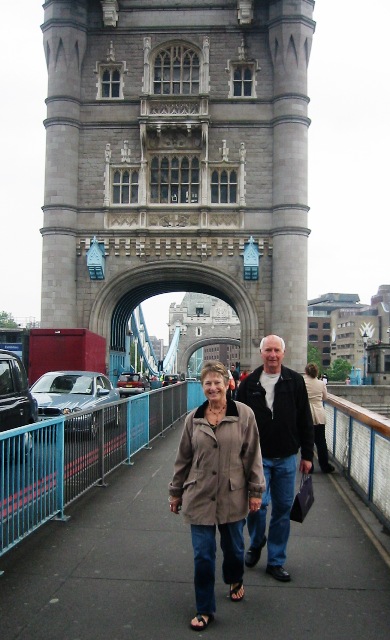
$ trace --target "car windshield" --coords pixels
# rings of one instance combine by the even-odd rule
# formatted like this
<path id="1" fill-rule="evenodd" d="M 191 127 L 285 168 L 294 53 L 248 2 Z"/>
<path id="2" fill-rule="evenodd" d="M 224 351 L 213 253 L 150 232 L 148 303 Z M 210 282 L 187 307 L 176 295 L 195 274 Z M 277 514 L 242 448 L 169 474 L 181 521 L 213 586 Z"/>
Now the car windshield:
<path id="1" fill-rule="evenodd" d="M 119 381 L 124 382 L 135 382 L 140 380 L 140 375 L 138 374 L 121 374 L 119 377 Z"/>
<path id="2" fill-rule="evenodd" d="M 46 374 L 32 386 L 33 393 L 45 393 L 68 394 L 75 394 L 92 395 L 93 387 L 93 377 L 88 375 L 68 374 Z"/>

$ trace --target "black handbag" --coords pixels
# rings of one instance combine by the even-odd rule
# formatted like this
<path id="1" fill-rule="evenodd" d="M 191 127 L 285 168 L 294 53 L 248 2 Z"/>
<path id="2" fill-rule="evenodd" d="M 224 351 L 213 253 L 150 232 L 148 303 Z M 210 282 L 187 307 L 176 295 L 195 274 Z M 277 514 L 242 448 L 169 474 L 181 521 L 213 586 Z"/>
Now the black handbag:
<path id="1" fill-rule="evenodd" d="M 302 474 L 300 487 L 294 499 L 290 514 L 290 520 L 302 523 L 309 511 L 314 501 L 313 484 L 311 475 Z"/>

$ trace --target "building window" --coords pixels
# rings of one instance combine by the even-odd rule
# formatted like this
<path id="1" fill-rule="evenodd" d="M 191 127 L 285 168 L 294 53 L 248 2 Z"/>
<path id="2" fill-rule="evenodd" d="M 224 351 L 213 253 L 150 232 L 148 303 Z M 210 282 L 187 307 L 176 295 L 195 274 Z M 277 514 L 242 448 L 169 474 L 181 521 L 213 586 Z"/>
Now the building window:
<path id="1" fill-rule="evenodd" d="M 202 331 L 201 327 L 196 327 L 196 337 L 200 337 L 202 335 Z"/>
<path id="2" fill-rule="evenodd" d="M 211 203 L 228 204 L 235 204 L 237 201 L 237 171 L 232 169 L 221 169 L 212 171 L 211 182 Z"/>
<path id="3" fill-rule="evenodd" d="M 200 178 L 199 165 L 199 159 L 196 157 L 180 157 L 154 156 L 151 161 L 150 190 L 151 203 L 170 203 L 174 204 L 193 203 L 198 203 L 199 199 L 199 182 Z"/>
<path id="4" fill-rule="evenodd" d="M 153 88 L 154 94 L 161 95 L 183 95 L 199 94 L 200 61 L 198 54 L 193 50 L 183 45 L 174 44 L 159 52 L 155 59 L 154 66 L 154 75 Z"/>
<path id="5" fill-rule="evenodd" d="M 330 354 L 330 347 L 324 347 L 322 351 L 323 354 Z"/>
<path id="6" fill-rule="evenodd" d="M 330 342 L 330 338 L 331 338 L 329 334 L 325 334 L 323 337 L 323 342 Z"/>
<path id="7" fill-rule="evenodd" d="M 239 51 L 239 59 L 233 60 L 228 60 L 226 71 L 229 73 L 229 98 L 256 98 L 256 72 L 261 71 L 257 60 L 248 60 L 245 54 Z"/>
<path id="8" fill-rule="evenodd" d="M 310 322 L 309 324 L 309 328 L 316 328 L 317 330 L 318 326 L 318 322 Z"/>
<path id="9" fill-rule="evenodd" d="M 331 327 L 330 328 L 330 323 L 328 322 L 324 322 L 323 325 L 323 329 L 328 329 L 328 331 Z"/>
<path id="10" fill-rule="evenodd" d="M 253 93 L 253 81 L 254 73 L 253 66 L 244 66 L 240 65 L 240 66 L 233 67 L 233 97 L 252 97 Z"/>
<path id="11" fill-rule="evenodd" d="M 115 169 L 113 173 L 112 190 L 112 204 L 118 204 L 125 205 L 138 203 L 138 187 L 139 175 L 137 170 L 123 169 Z"/>
<path id="12" fill-rule="evenodd" d="M 100 99 L 112 100 L 119 99 L 123 99 L 123 69 L 122 65 L 118 66 L 99 65 L 97 70 L 98 76 L 98 93 L 97 98 Z"/>
<path id="13" fill-rule="evenodd" d="M 308 336 L 309 342 L 318 342 L 318 335 L 314 334 L 311 334 Z"/>

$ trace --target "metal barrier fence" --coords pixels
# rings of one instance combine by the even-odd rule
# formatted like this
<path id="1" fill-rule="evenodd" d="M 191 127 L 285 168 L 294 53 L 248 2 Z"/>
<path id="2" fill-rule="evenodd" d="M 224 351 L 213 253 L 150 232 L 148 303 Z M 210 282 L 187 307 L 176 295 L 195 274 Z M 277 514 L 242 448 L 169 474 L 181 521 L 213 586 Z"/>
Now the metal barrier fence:
<path id="1" fill-rule="evenodd" d="M 390 531 L 390 476 L 389 471 L 390 449 L 390 420 L 387 418 L 333 395 L 328 394 L 328 399 L 325 403 L 326 417 L 326 438 L 329 449 L 353 488 L 374 513 L 383 525 Z"/>
<path id="2" fill-rule="evenodd" d="M 190 410 L 205 400 L 200 383 L 190 381 L 170 386 L 104 406 L 100 409 L 47 420 L 31 425 L 0 433 L 0 557 L 24 538 L 51 518 L 66 519 L 64 508 L 93 486 L 104 486 L 106 476 L 121 464 L 131 464 L 130 458 L 142 448 L 146 447 Z"/>

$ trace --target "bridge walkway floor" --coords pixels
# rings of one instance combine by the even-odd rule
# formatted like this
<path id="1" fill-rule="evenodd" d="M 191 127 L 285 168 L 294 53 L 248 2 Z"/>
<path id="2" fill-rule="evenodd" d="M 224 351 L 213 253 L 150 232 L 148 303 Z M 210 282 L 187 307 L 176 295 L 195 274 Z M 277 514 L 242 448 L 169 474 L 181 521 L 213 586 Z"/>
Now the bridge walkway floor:
<path id="1" fill-rule="evenodd" d="M 108 486 L 91 490 L 67 509 L 68 522 L 50 521 L 0 560 L 0 567 L 5 572 L 0 581 L 0 619 L 2 640 L 124 640 L 180 640 L 193 635 L 188 623 L 194 613 L 193 560 L 188 526 L 168 509 L 167 491 L 181 430 L 181 424 L 153 442 L 151 450 L 143 450 L 134 457 L 134 465 L 119 468 L 108 477 Z M 231 603 L 227 596 L 227 587 L 222 583 L 220 555 L 218 550 L 216 595 L 217 599 L 216 621 L 201 635 L 207 634 L 215 640 L 259 640 L 301 640 L 305 638 L 320 640 L 388 640 L 390 625 L 390 541 L 375 519 L 337 473 L 333 477 L 314 472 L 315 503 L 304 524 L 292 523 L 286 567 L 292 574 L 291 583 L 279 583 L 265 573 L 265 557 L 245 574 L 246 596 L 240 604 Z"/>

